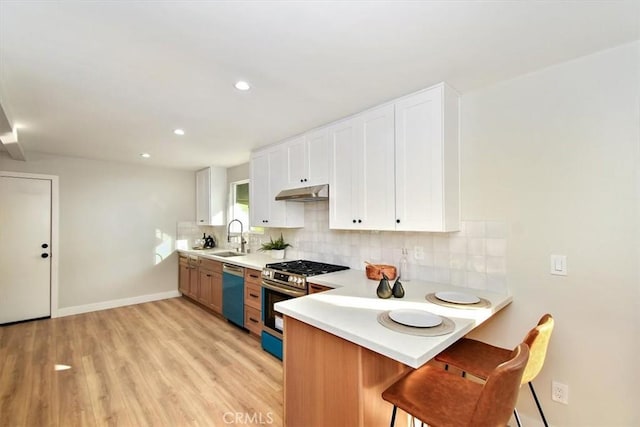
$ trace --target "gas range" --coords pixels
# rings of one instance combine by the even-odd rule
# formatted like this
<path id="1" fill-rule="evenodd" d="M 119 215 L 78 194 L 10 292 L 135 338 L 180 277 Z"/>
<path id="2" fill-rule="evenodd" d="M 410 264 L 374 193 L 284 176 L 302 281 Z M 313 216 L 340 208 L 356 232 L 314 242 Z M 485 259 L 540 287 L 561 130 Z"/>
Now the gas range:
<path id="1" fill-rule="evenodd" d="M 263 328 L 261 339 L 263 349 L 282 360 L 282 335 L 284 327 L 284 320 L 282 315 L 275 310 L 274 305 L 282 301 L 307 295 L 308 291 L 307 277 L 349 269 L 349 267 L 304 260 L 291 261 L 267 264 L 262 271 L 262 283 L 263 293 L 262 302 Z"/>
<path id="2" fill-rule="evenodd" d="M 307 291 L 307 277 L 349 269 L 349 267 L 304 260 L 296 260 L 283 262 L 267 264 L 262 271 L 262 277 L 270 282 L 274 282 L 281 286 L 285 286 Z"/>

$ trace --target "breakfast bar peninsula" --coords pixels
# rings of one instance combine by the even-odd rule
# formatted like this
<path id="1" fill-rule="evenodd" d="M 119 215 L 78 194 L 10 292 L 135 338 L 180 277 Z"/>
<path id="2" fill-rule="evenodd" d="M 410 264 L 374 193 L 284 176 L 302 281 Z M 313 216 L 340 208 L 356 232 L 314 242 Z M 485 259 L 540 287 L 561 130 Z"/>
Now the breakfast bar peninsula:
<path id="1" fill-rule="evenodd" d="M 284 316 L 284 424 L 289 427 L 304 427 L 336 425 L 365 426 L 388 425 L 392 405 L 381 399 L 381 393 L 396 380 L 410 370 L 421 366 L 510 303 L 512 299 L 510 295 L 413 280 L 404 284 L 405 298 L 378 299 L 376 293 L 377 281 L 368 280 L 363 271 L 349 270 L 315 277 L 311 282 L 335 289 L 277 303 L 274 308 Z M 383 326 L 384 315 L 396 310 L 422 310 L 441 317 L 448 326 L 446 333 L 430 336 L 415 335 L 411 329 L 395 328 L 391 325 Z M 433 293 L 452 292 L 476 295 L 484 304 L 434 304 Z M 418 334 L 429 334 L 426 328 L 414 328 Z"/>

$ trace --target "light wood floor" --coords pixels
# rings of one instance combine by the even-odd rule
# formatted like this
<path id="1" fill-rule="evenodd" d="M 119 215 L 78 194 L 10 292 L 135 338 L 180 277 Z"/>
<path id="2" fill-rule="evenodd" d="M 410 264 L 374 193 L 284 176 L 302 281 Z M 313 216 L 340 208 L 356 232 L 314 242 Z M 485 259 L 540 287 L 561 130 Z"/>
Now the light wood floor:
<path id="1" fill-rule="evenodd" d="M 0 327 L 0 426 L 82 426 L 105 425 L 132 426 L 171 426 L 282 425 L 282 364 L 276 359 L 262 351 L 258 340 L 182 298 L 167 300 L 72 316 Z M 55 370 L 56 365 L 70 366 L 65 370 Z"/>

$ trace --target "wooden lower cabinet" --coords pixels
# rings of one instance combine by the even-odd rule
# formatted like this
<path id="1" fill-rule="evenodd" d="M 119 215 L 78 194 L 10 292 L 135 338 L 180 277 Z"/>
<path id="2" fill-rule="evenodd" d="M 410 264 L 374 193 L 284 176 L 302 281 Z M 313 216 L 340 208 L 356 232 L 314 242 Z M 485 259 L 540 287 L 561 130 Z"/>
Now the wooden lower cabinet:
<path id="1" fill-rule="evenodd" d="M 324 292 L 330 290 L 334 289 L 333 288 L 313 283 L 309 283 L 308 286 L 308 293 L 310 294 Z"/>
<path id="2" fill-rule="evenodd" d="M 245 308 L 245 313 L 244 326 L 252 333 L 259 336 L 261 333 L 263 324 L 262 321 L 262 298 L 261 275 L 260 271 L 247 268 L 245 270 L 245 290 L 244 294 Z"/>
<path id="3" fill-rule="evenodd" d="M 190 279 L 190 275 L 191 269 L 189 265 L 188 257 L 184 256 L 179 256 L 179 291 L 183 294 L 189 294 Z"/>
<path id="4" fill-rule="evenodd" d="M 364 427 L 389 425 L 392 405 L 382 399 L 381 394 L 385 389 L 410 370 L 408 366 L 292 318 L 285 316 L 284 325 L 284 407 L 285 427 L 359 426 Z M 406 426 L 408 421 L 405 413 L 399 410 L 395 426 Z"/>
<path id="5" fill-rule="evenodd" d="M 252 333 L 256 335 L 260 335 L 262 330 L 261 311 L 254 308 L 245 304 L 245 317 L 244 324 L 245 328 L 249 330 Z"/>
<path id="6" fill-rule="evenodd" d="M 197 299 L 199 292 L 199 282 L 198 267 L 190 263 L 190 267 L 189 287 L 187 295 L 194 299 Z"/>
<path id="7" fill-rule="evenodd" d="M 222 314 L 222 275 L 220 272 L 199 268 L 199 286 L 198 301 L 218 314 Z"/>
<path id="8" fill-rule="evenodd" d="M 199 291 L 198 284 L 199 277 L 198 276 L 198 257 L 179 255 L 179 290 L 182 294 L 190 297 L 196 299 Z"/>
<path id="9" fill-rule="evenodd" d="M 182 294 L 210 309 L 218 314 L 222 314 L 222 263 L 218 261 L 203 258 L 182 256 L 179 257 L 179 289 Z"/>

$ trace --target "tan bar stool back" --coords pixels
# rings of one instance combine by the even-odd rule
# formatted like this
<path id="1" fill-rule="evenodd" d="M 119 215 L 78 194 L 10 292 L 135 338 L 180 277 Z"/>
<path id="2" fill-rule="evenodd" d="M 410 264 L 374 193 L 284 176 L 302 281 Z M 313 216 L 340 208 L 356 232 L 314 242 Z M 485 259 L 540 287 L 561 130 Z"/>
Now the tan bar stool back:
<path id="1" fill-rule="evenodd" d="M 382 398 L 394 405 L 390 425 L 394 426 L 397 407 L 432 427 L 444 426 L 451 427 L 506 426 L 515 407 L 522 378 L 529 356 L 528 346 L 521 342 L 510 354 L 506 361 L 493 369 L 483 384 L 453 374 L 433 365 L 425 365 L 411 372 L 393 384 L 382 393 Z"/>
<path id="2" fill-rule="evenodd" d="M 454 367 L 481 379 L 487 379 L 494 368 L 509 358 L 511 351 L 475 340 L 466 338 L 462 338 L 434 358 L 448 366 Z M 528 383 L 531 392 L 545 426 L 548 427 L 548 424 L 532 383 L 543 367 L 547 352 L 549 342 L 554 326 L 554 318 L 549 314 L 545 314 L 539 321 L 536 327 L 529 331 L 523 342 L 529 346 L 530 354 L 528 363 L 522 378 L 522 384 Z M 517 424 L 521 427 L 521 422 L 516 408 L 514 414 Z"/>

